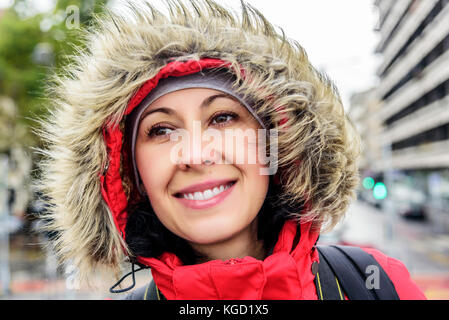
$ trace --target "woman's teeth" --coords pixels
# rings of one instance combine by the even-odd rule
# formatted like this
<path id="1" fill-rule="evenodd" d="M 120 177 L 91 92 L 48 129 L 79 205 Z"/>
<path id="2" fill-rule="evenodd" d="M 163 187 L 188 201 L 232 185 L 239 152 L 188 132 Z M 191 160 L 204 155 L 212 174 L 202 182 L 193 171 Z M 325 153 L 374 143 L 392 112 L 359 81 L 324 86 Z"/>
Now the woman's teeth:
<path id="1" fill-rule="evenodd" d="M 198 192 L 192 193 L 182 194 L 181 197 L 191 200 L 207 200 L 223 192 L 233 185 L 232 184 L 231 182 L 230 184 L 224 185 L 220 185 L 219 187 L 215 187 L 212 189 L 208 189 L 202 192 Z"/>

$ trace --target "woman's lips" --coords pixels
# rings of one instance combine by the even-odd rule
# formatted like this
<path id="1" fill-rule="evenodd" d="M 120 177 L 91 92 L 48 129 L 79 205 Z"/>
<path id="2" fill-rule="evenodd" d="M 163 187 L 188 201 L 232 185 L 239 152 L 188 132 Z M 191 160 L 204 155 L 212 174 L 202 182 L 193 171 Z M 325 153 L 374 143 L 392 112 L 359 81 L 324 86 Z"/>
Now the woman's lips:
<path id="1" fill-rule="evenodd" d="M 221 179 L 219 180 L 210 180 L 195 184 L 178 191 L 173 195 L 178 196 L 182 194 L 194 193 L 199 191 L 201 192 L 208 189 L 213 189 L 214 187 L 218 187 L 221 185 L 226 185 L 235 182 L 235 180 L 225 179 Z"/>
<path id="2" fill-rule="evenodd" d="M 235 186 L 237 182 L 233 181 L 231 186 L 222 192 L 206 200 L 201 200 L 187 199 L 183 197 L 184 196 L 178 197 L 174 197 L 179 201 L 185 206 L 192 209 L 206 209 L 217 205 L 226 199 L 231 192 L 233 191 Z"/>

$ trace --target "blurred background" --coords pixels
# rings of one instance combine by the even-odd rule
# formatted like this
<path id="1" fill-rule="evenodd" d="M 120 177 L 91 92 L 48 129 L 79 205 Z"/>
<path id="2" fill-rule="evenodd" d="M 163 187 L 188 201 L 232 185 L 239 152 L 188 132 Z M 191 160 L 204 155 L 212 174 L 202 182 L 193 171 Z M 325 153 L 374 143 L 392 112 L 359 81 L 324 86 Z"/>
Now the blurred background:
<path id="1" fill-rule="evenodd" d="M 322 0 L 276 1 L 254 0 L 249 2 L 261 11 L 271 22 L 283 28 L 286 34 L 304 46 L 313 64 L 332 78 L 339 89 L 347 112 L 362 136 L 364 152 L 360 164 L 361 182 L 357 192 L 357 200 L 351 206 L 344 221 L 320 239 L 321 243 L 335 243 L 373 247 L 403 261 L 415 281 L 430 299 L 449 299 L 449 0 Z M 93 12 L 102 12 L 104 5 L 120 8 L 124 1 L 88 0 L 0 0 L 0 299 L 116 299 L 121 296 L 108 294 L 109 284 L 98 290 L 83 288 L 74 290 L 73 281 L 77 269 L 72 266 L 60 267 L 52 253 L 44 247 L 51 235 L 34 232 L 39 222 L 35 216 L 45 208 L 45 202 L 30 186 L 30 181 L 37 174 L 35 164 L 39 157 L 32 148 L 41 144 L 40 138 L 32 133 L 35 118 L 45 116 L 46 112 L 43 91 L 49 75 L 60 70 L 69 63 L 68 57 L 79 47 L 81 30 L 90 24 Z M 147 283 L 151 277 L 146 270 L 137 273 L 137 286 Z M 238 8 L 238 0 L 220 1 L 230 8 Z"/>

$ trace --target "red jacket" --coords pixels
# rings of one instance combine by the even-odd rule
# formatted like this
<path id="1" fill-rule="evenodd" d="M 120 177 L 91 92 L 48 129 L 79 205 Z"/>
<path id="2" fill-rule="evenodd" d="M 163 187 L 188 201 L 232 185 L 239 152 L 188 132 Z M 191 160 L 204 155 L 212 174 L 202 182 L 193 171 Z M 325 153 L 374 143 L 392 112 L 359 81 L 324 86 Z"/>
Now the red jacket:
<path id="1" fill-rule="evenodd" d="M 242 259 L 231 259 L 227 261 L 217 260 L 195 265 L 188 265 L 184 266 L 178 257 L 170 253 L 163 254 L 159 259 L 139 257 L 140 262 L 152 267 L 152 272 L 155 283 L 167 299 L 207 299 L 282 300 L 295 299 L 317 300 L 317 295 L 311 266 L 314 261 L 319 261 L 317 252 L 314 248 L 319 233 L 311 231 L 311 223 L 300 224 L 301 238 L 295 248 L 292 247 L 297 228 L 296 223 L 292 221 L 287 221 L 280 233 L 272 254 L 262 261 L 248 256 Z M 393 283 L 400 299 L 427 299 L 423 293 L 412 280 L 407 269 L 399 260 L 389 257 L 377 250 L 364 248 L 365 252 L 371 253 L 388 275 Z"/>

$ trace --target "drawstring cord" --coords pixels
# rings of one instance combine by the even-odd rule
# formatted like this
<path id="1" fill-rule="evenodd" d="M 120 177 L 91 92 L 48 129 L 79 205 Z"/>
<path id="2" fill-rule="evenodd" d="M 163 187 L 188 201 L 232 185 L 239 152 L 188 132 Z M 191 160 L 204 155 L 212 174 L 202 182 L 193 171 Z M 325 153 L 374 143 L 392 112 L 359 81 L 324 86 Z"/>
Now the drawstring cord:
<path id="1" fill-rule="evenodd" d="M 112 286 L 109 290 L 110 293 L 122 293 L 134 288 L 135 284 L 136 284 L 135 279 L 135 273 L 144 269 L 148 269 L 150 267 L 144 266 L 140 266 L 140 268 L 136 270 L 134 269 L 135 263 L 132 263 L 132 270 L 128 273 L 126 274 Z M 132 284 L 128 287 L 123 289 L 115 290 L 115 288 L 121 284 L 125 278 L 126 278 L 131 274 L 132 276 Z"/>

